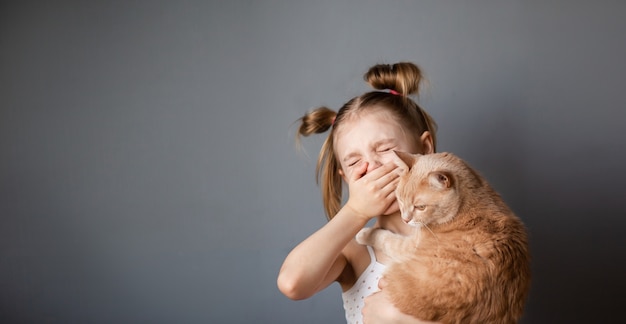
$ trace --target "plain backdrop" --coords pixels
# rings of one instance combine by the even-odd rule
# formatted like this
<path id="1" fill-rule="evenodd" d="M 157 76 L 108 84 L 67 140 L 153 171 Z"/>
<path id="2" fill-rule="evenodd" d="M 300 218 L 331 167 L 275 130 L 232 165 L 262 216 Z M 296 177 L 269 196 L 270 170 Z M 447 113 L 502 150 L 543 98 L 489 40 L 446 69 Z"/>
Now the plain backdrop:
<path id="1" fill-rule="evenodd" d="M 306 301 L 290 301 L 276 289 L 276 277 L 283 259 L 294 246 L 326 222 L 314 176 L 315 160 L 324 135 L 304 140 L 302 152 L 295 147 L 296 119 L 321 104 L 337 109 L 347 100 L 369 90 L 361 76 L 372 64 L 411 61 L 421 66 L 428 80 L 418 102 L 439 122 L 439 150 L 454 152 L 480 171 L 528 226 L 533 257 L 533 284 L 523 323 L 604 323 L 621 321 L 626 293 L 626 185 L 624 132 L 626 128 L 626 2 L 553 0 L 399 1 L 324 0 L 318 1 L 1 1 L 0 6 L 0 323 L 344 323 L 339 285 L 335 285 Z"/>

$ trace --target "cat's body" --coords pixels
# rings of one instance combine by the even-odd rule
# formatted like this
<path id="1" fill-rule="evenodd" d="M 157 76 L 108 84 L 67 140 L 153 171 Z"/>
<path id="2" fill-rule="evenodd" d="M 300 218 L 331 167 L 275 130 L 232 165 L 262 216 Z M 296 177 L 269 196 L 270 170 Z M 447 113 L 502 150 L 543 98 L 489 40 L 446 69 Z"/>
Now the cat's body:
<path id="1" fill-rule="evenodd" d="M 412 315 L 420 319 L 448 323 L 515 323 L 521 317 L 530 286 L 530 261 L 526 230 L 523 224 L 482 177 L 458 157 L 448 153 L 414 155 L 398 152 L 398 156 L 408 165 L 409 171 L 401 177 L 396 193 L 404 221 L 417 227 L 413 236 L 402 236 L 383 229 L 364 228 L 357 236 L 357 241 L 380 249 L 392 259 L 384 275 L 388 286 L 384 288 L 396 306 L 404 313 Z"/>

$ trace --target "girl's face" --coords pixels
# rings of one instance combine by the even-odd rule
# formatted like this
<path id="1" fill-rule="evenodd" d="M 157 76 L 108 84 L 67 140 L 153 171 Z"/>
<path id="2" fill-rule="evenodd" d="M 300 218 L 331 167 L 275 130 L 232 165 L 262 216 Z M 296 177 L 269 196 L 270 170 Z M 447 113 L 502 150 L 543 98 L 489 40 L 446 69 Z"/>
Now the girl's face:
<path id="1" fill-rule="evenodd" d="M 423 134 L 421 142 L 416 141 L 415 137 L 407 131 L 387 113 L 381 110 L 375 110 L 371 112 L 362 112 L 357 116 L 343 122 L 335 135 L 335 152 L 341 167 L 340 173 L 344 179 L 352 177 L 353 173 L 364 163 L 368 164 L 366 174 L 386 163 L 392 163 L 393 150 L 414 153 L 432 153 L 432 139 L 427 131 Z"/>

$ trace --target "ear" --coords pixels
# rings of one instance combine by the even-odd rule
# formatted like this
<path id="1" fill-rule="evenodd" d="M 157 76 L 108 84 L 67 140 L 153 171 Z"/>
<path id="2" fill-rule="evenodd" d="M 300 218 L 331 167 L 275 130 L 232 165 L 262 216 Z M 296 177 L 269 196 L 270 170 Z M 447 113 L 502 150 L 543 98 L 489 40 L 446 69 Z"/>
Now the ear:
<path id="1" fill-rule="evenodd" d="M 429 174 L 428 177 L 430 185 L 438 189 L 442 190 L 450 188 L 453 186 L 453 178 L 451 173 L 443 171 L 434 171 Z"/>
<path id="2" fill-rule="evenodd" d="M 346 176 L 342 169 L 340 167 L 338 170 L 338 173 L 346 183 L 348 182 L 346 178 Z"/>
<path id="3" fill-rule="evenodd" d="M 428 131 L 424 131 L 426 132 L 423 132 L 420 138 L 421 145 L 422 149 L 422 154 L 430 154 L 435 152 L 435 148 L 434 147 L 432 134 Z"/>
<path id="4" fill-rule="evenodd" d="M 415 163 L 416 159 L 417 159 L 415 155 L 406 152 L 398 151 L 394 151 L 394 155 L 395 154 L 397 158 L 394 158 L 394 162 L 401 168 L 407 171 L 408 172 L 412 167 Z"/>

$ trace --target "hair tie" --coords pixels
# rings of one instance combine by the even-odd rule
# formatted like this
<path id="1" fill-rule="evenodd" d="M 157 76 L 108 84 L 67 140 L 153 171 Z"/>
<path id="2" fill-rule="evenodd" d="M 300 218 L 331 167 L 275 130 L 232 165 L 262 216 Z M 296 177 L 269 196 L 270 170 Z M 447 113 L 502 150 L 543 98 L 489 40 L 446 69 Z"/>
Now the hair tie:
<path id="1" fill-rule="evenodd" d="M 390 89 L 389 92 L 390 94 L 397 95 L 401 95 L 400 93 L 392 89 Z"/>
<path id="2" fill-rule="evenodd" d="M 334 126 L 336 118 L 336 116 L 334 116 L 331 121 L 331 126 Z"/>

